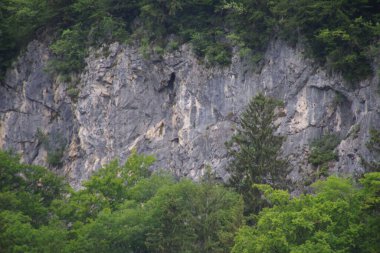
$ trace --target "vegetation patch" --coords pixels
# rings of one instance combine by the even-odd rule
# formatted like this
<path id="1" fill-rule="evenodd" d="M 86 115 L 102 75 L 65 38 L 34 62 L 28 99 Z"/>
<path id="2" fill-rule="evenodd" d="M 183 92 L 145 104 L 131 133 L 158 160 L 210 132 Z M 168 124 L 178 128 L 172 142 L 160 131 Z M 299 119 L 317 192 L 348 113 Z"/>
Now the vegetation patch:
<path id="1" fill-rule="evenodd" d="M 80 91 L 76 86 L 72 85 L 70 85 L 66 91 L 68 96 L 75 102 L 77 101 Z"/>
<path id="2" fill-rule="evenodd" d="M 97 171 L 84 185 L 84 189 L 75 192 L 45 168 L 20 164 L 17 159 L 0 151 L 0 216 L 1 228 L 0 246 L 3 252 L 105 252 L 214 252 L 229 253 L 232 247 L 234 235 L 243 222 L 243 202 L 238 194 L 216 183 L 208 177 L 198 183 L 187 180 L 176 181 L 173 176 L 163 172 L 150 173 L 149 167 L 154 161 L 154 157 L 132 153 L 124 165 L 120 165 L 116 160 Z"/>
<path id="3" fill-rule="evenodd" d="M 368 149 L 375 159 L 372 161 L 366 161 L 366 160 L 362 158 L 362 163 L 365 168 L 369 171 L 375 171 L 379 172 L 380 170 L 380 162 L 377 158 L 379 157 L 380 153 L 380 130 L 375 129 L 371 129 L 369 133 L 370 133 L 370 138 L 366 145 Z"/>
<path id="4" fill-rule="evenodd" d="M 53 167 L 58 167 L 62 165 L 62 159 L 64 155 L 64 152 L 66 148 L 66 142 L 63 137 L 62 134 L 56 133 L 54 133 L 50 135 L 48 135 L 41 130 L 42 129 L 37 129 L 36 136 L 36 137 L 38 141 L 47 152 L 46 162 Z"/>
<path id="5" fill-rule="evenodd" d="M 351 180 L 334 177 L 330 177 L 324 181 L 319 181 L 313 184 L 315 194 L 302 195 L 298 197 L 291 197 L 289 193 L 279 190 L 274 190 L 265 185 L 256 186 L 264 193 L 266 198 L 275 205 L 271 208 L 264 209 L 257 217 L 258 221 L 255 226 L 245 226 L 240 229 L 236 237 L 232 253 L 248 252 L 252 253 L 293 252 L 376 252 L 380 246 L 378 239 L 380 239 L 378 225 L 380 219 L 376 210 L 379 206 L 379 187 L 380 173 L 365 174 L 358 185 Z"/>
<path id="6" fill-rule="evenodd" d="M 354 84 L 372 74 L 371 64 L 379 49 L 380 25 L 380 7 L 376 1 L 352 2 L 348 1 L 298 0 L 256 1 L 246 0 L 184 1 L 172 0 L 164 1 L 146 0 L 138 1 L 106 0 L 80 0 L 66 1 L 60 0 L 54 1 L 32 0 L 28 1 L 8 0 L 0 6 L 0 30 L 2 34 L 0 41 L 0 57 L 2 75 L 16 55 L 35 35 L 37 30 L 48 30 L 55 34 L 51 49 L 55 56 L 49 65 L 51 73 L 66 74 L 80 72 L 84 66 L 89 47 L 96 47 L 116 41 L 140 45 L 142 53 L 147 59 L 152 52 L 161 55 L 167 50 L 172 50 L 184 43 L 192 43 L 195 54 L 208 65 L 230 65 L 232 48 L 237 47 L 242 57 L 250 58 L 256 63 L 260 61 L 271 39 L 276 35 L 293 45 L 300 42 L 306 46 L 307 54 L 333 72 L 341 73 L 350 83 Z"/>
<path id="7" fill-rule="evenodd" d="M 327 176 L 328 170 L 328 162 L 339 159 L 337 154 L 334 150 L 336 147 L 340 142 L 340 140 L 336 135 L 332 134 L 328 134 L 323 136 L 322 137 L 322 138 L 316 140 L 311 143 L 311 152 L 309 157 L 308 160 L 312 165 L 320 167 L 319 168 L 319 175 Z"/>
<path id="8" fill-rule="evenodd" d="M 286 190 L 276 190 L 266 184 L 253 185 L 271 205 L 255 215 L 255 222 L 250 224 L 244 223 L 242 197 L 231 189 L 217 184 L 210 173 L 206 173 L 202 181 L 197 183 L 184 179 L 177 181 L 171 175 L 161 171 L 151 173 L 148 168 L 154 161 L 153 157 L 132 152 L 125 164 L 120 164 L 115 160 L 97 171 L 90 179 L 83 184 L 83 189 L 75 191 L 59 177 L 42 167 L 19 163 L 18 157 L 0 150 L 0 247 L 3 252 L 91 252 L 108 253 L 141 252 L 152 253 L 203 252 L 207 253 L 250 252 L 254 253 L 291 252 L 376 252 L 380 248 L 379 217 L 380 173 L 367 173 L 356 183 L 352 180 L 335 177 L 331 177 L 324 181 L 318 181 L 313 185 L 314 193 L 293 197 Z"/>

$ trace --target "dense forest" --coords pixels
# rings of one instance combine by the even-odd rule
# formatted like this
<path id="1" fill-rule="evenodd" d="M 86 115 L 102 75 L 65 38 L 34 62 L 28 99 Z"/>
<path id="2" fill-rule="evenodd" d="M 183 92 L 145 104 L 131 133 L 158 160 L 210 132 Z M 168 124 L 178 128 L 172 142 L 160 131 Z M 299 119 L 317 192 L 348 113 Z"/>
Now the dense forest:
<path id="1" fill-rule="evenodd" d="M 353 180 L 331 177 L 324 181 L 318 181 L 313 186 L 315 193 L 291 198 L 288 192 L 283 190 L 274 190 L 271 186 L 260 184 L 254 185 L 265 197 L 266 207 L 260 212 L 249 217 L 243 215 L 244 204 L 242 197 L 231 189 L 218 184 L 214 181 L 211 173 L 207 173 L 201 182 L 195 183 L 186 179 L 177 180 L 164 171 L 149 172 L 148 167 L 154 161 L 153 157 L 133 153 L 124 165 L 119 165 L 116 160 L 99 170 L 85 183 L 82 190 L 74 191 L 61 179 L 44 168 L 20 163 L 16 155 L 1 151 L 0 159 L 0 252 L 176 252 L 269 252 L 377 252 L 380 248 L 380 172 L 366 174 L 357 182 Z"/>
<path id="2" fill-rule="evenodd" d="M 242 57 L 246 57 L 256 63 L 260 61 L 271 38 L 278 37 L 293 45 L 301 43 L 307 48 L 306 53 L 329 70 L 340 73 L 352 83 L 367 77 L 373 72 L 371 64 L 379 51 L 380 21 L 380 0 L 339 0 L 335 1 L 325 0 L 276 0 L 272 1 L 230 0 L 134 0 L 128 1 L 114 0 L 4 0 L 0 4 L 0 59 L 2 76 L 12 61 L 32 38 L 49 37 L 52 42 L 50 47 L 55 56 L 47 70 L 52 72 L 67 75 L 80 71 L 84 65 L 84 60 L 90 48 L 117 41 L 128 44 L 136 44 L 145 57 L 154 54 L 160 55 L 168 51 L 177 49 L 182 43 L 191 43 L 195 54 L 207 65 L 212 64 L 229 65 L 233 49 L 237 49 Z"/>

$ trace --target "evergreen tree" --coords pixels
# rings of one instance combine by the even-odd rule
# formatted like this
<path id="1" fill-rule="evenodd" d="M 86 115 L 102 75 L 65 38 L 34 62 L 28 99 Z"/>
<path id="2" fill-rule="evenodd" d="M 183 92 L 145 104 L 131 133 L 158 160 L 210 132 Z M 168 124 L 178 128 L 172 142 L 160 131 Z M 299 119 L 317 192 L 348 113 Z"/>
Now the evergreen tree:
<path id="1" fill-rule="evenodd" d="M 251 186 L 254 184 L 269 184 L 276 188 L 284 188 L 286 185 L 286 176 L 289 166 L 287 161 L 279 158 L 284 137 L 275 134 L 278 127 L 273 123 L 277 117 L 276 109 L 283 104 L 279 101 L 260 94 L 251 100 L 247 108 L 242 114 L 240 120 L 240 126 L 237 130 L 237 132 L 227 144 L 228 154 L 232 159 L 227 170 L 231 173 L 230 185 L 243 195 L 245 203 L 245 214 L 256 213 L 266 204 L 261 200 L 259 191 Z"/>

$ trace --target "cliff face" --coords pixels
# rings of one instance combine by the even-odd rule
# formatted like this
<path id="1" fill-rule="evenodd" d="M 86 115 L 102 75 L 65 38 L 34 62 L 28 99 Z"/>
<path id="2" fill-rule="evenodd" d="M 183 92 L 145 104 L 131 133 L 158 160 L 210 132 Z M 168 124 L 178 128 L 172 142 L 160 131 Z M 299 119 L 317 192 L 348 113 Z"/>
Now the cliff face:
<path id="1" fill-rule="evenodd" d="M 377 76 L 361 82 L 357 89 L 349 89 L 340 76 L 327 74 L 324 70 L 305 58 L 301 49 L 292 49 L 280 41 L 273 41 L 266 52 L 264 63 L 258 68 L 235 57 L 230 67 L 222 68 L 207 68 L 196 60 L 188 46 L 183 46 L 180 50 L 162 57 L 152 56 L 150 60 L 145 60 L 136 48 L 121 46 L 117 44 L 93 52 L 86 61 L 88 65 L 75 82 L 80 92 L 76 98 L 68 83 L 52 78 L 44 70 L 50 55 L 46 44 L 34 40 L 7 74 L 5 82 L 0 87 L 0 148 L 22 152 L 24 162 L 46 165 L 47 151 L 63 148 L 63 165 L 51 168 L 68 177 L 72 185 L 76 187 L 97 168 L 115 158 L 125 159 L 134 147 L 137 151 L 156 155 L 157 161 L 154 168 L 165 168 L 180 176 L 188 176 L 197 180 L 209 164 L 219 177 L 226 180 L 228 176 L 224 169 L 227 162 L 224 142 L 230 138 L 239 115 L 252 97 L 260 92 L 285 101 L 285 111 L 279 121 L 279 133 L 288 136 L 283 146 L 284 153 L 291 161 L 293 170 L 289 176 L 295 182 L 302 182 L 312 175 L 314 168 L 307 161 L 311 141 L 322 136 L 322 132 L 334 132 L 342 138 L 338 148 L 339 160 L 329 164 L 331 173 L 355 174 L 363 172 L 360 157 L 370 160 L 377 159 L 366 147 L 370 128 L 380 128 L 380 96 L 377 90 L 379 81 Z"/>

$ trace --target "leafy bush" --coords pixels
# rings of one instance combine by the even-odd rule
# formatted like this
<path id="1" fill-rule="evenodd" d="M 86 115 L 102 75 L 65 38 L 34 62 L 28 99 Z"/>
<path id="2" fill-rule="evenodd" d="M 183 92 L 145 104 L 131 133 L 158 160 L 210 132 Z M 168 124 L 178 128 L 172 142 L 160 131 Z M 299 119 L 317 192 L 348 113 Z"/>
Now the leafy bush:
<path id="1" fill-rule="evenodd" d="M 380 152 L 380 130 L 372 129 L 370 131 L 370 138 L 366 145 L 368 149 L 372 150 L 376 152 Z"/>
<path id="2" fill-rule="evenodd" d="M 205 51 L 205 58 L 207 62 L 211 65 L 216 65 L 225 66 L 230 64 L 231 62 L 231 50 L 229 46 L 225 44 L 218 43 L 214 45 L 212 45 L 207 47 Z"/>
<path id="3" fill-rule="evenodd" d="M 376 252 L 380 247 L 380 237 L 378 225 L 380 221 L 376 208 L 379 208 L 379 191 L 380 173 L 373 173 L 365 175 L 360 181 L 362 185 L 358 186 L 351 180 L 334 177 L 330 177 L 325 181 L 319 181 L 313 185 L 316 195 L 302 195 L 291 199 L 289 194 L 283 191 L 271 189 L 267 186 L 258 186 L 264 193 L 267 199 L 275 204 L 272 208 L 265 208 L 258 216 L 257 224 L 252 227 L 245 227 L 241 228 L 235 239 L 235 243 L 232 253 L 249 252 L 253 253 L 258 252 L 262 253 L 281 252 L 285 253 L 290 252 Z"/>
<path id="4" fill-rule="evenodd" d="M 74 101 L 77 101 L 79 93 L 80 93 L 80 90 L 74 86 L 71 85 L 66 91 L 68 96 Z"/>
<path id="5" fill-rule="evenodd" d="M 63 31 L 60 38 L 51 45 L 51 49 L 58 57 L 50 62 L 48 69 L 51 72 L 55 72 L 59 73 L 63 75 L 68 75 L 76 72 L 80 70 L 84 67 L 84 61 L 86 54 L 86 46 L 84 36 L 79 27 L 74 27 L 71 29 L 67 29 Z"/>
<path id="6" fill-rule="evenodd" d="M 339 138 L 335 135 L 331 134 L 328 134 L 323 136 L 323 137 L 312 142 L 311 147 L 311 152 L 309 158 L 309 162 L 314 165 L 317 166 L 322 165 L 326 165 L 326 163 L 332 160 L 336 160 L 338 158 L 337 153 L 333 151 L 340 142 Z"/>
<path id="7" fill-rule="evenodd" d="M 57 148 L 59 149 L 52 150 L 47 152 L 46 162 L 50 165 L 54 167 L 61 166 L 62 164 L 62 160 L 64 153 L 64 148 Z"/>
<path id="8" fill-rule="evenodd" d="M 380 170 L 380 163 L 379 159 L 377 159 L 380 153 L 380 130 L 374 129 L 370 129 L 370 138 L 366 145 L 368 149 L 375 159 L 371 161 L 366 161 L 366 160 L 362 158 L 362 163 L 365 168 L 369 171 L 375 171 L 379 172 Z"/>
<path id="9" fill-rule="evenodd" d="M 187 180 L 183 180 L 176 184 L 168 187 L 161 188 L 157 193 L 147 204 L 152 214 L 152 227 L 148 233 L 146 241 L 149 252 L 229 252 L 233 242 L 233 237 L 236 230 L 240 225 L 242 220 L 243 203 L 236 193 L 231 192 L 220 186 L 212 185 L 206 183 L 199 185 Z"/>
<path id="10" fill-rule="evenodd" d="M 50 165 L 54 167 L 61 166 L 62 164 L 62 159 L 64 155 L 64 152 L 66 148 L 66 142 L 63 137 L 60 133 L 53 133 L 49 135 L 49 136 L 39 129 L 37 129 L 36 136 L 36 137 L 38 141 L 47 152 L 46 162 Z"/>

